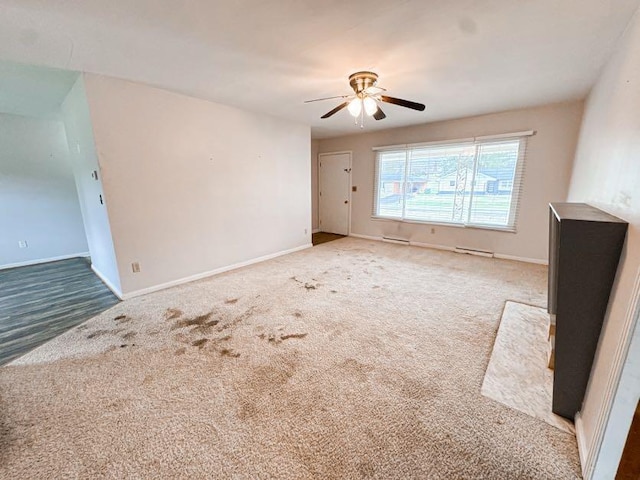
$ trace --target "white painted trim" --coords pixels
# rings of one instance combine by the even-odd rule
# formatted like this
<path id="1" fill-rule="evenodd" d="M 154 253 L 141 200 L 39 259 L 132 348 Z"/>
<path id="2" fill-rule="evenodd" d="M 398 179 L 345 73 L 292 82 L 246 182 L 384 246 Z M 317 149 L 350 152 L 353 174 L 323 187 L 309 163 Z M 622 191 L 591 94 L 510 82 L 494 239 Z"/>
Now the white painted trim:
<path id="1" fill-rule="evenodd" d="M 81 258 L 90 256 L 89 252 L 81 252 L 77 253 L 59 256 L 41 259 L 32 260 L 21 262 L 14 263 L 10 264 L 0 265 L 0 270 L 26 266 L 52 262 L 74 258 Z"/>
<path id="2" fill-rule="evenodd" d="M 369 240 L 378 241 L 382 242 L 383 238 L 381 237 L 371 236 L 353 233 L 350 233 L 349 236 L 352 237 L 364 239 Z"/>
<path id="3" fill-rule="evenodd" d="M 344 150 L 346 151 L 327 152 L 318 153 L 318 158 L 321 156 L 331 155 L 348 154 L 352 154 L 352 151 L 350 150 Z"/>
<path id="4" fill-rule="evenodd" d="M 549 263 L 545 260 L 501 254 L 495 253 L 492 255 L 496 258 L 517 261 L 528 263 L 547 265 Z M 413 241 L 409 241 L 409 245 L 424 248 L 448 251 L 455 251 L 457 247 L 451 246 L 425 243 Z M 349 236 L 352 237 L 376 241 L 383 241 L 383 237 L 372 236 L 353 233 L 350 233 Z"/>
<path id="5" fill-rule="evenodd" d="M 537 133 L 533 130 L 527 130 L 529 131 L 513 132 L 500 134 L 471 137 L 445 140 L 393 145 L 373 147 L 372 150 L 377 151 L 399 149 L 422 147 L 441 145 L 471 143 L 502 139 L 516 138 L 532 136 Z"/>
<path id="6" fill-rule="evenodd" d="M 312 247 L 311 242 L 298 247 L 266 255 L 230 265 L 168 282 L 123 294 L 122 299 L 126 300 L 143 295 L 179 285 L 202 279 L 222 273 L 240 268 L 265 261 Z"/>
<path id="7" fill-rule="evenodd" d="M 475 137 L 475 141 L 480 141 L 496 139 L 502 139 L 515 138 L 531 136 L 535 135 L 537 131 L 531 130 L 526 131 L 515 132 L 504 134 L 491 135 L 479 136 Z"/>
<path id="8" fill-rule="evenodd" d="M 596 469 L 598 460 L 613 407 L 616 393 L 618 388 L 633 336 L 640 313 L 640 268 L 636 273 L 632 296 L 625 317 L 622 337 L 618 343 L 614 357 L 612 372 L 609 376 L 604 395 L 603 409 L 599 412 L 594 431 L 587 453 L 583 473 L 585 480 L 591 480 Z M 589 396 L 589 385 L 585 394 Z"/>
<path id="9" fill-rule="evenodd" d="M 455 247 L 433 244 L 424 243 L 420 242 L 410 241 L 410 245 L 419 247 L 423 248 L 427 248 L 439 250 L 450 251 L 455 251 Z"/>
<path id="10" fill-rule="evenodd" d="M 312 232 L 312 234 L 319 233 L 322 231 L 318 228 L 317 229 L 313 229 Z"/>
<path id="11" fill-rule="evenodd" d="M 456 246 L 453 251 L 457 253 L 466 254 L 477 256 L 481 256 L 487 258 L 494 258 L 494 254 L 493 252 L 474 249 L 473 248 Z"/>
<path id="12" fill-rule="evenodd" d="M 409 246 L 410 244 L 409 240 L 399 239 L 388 237 L 384 237 L 383 236 L 382 241 L 386 243 L 391 243 L 401 245 Z"/>
<path id="13" fill-rule="evenodd" d="M 575 426 L 576 436 L 578 447 L 581 468 L 584 480 L 590 480 L 590 476 L 587 476 L 587 460 L 588 456 L 587 441 L 585 435 L 583 423 L 580 412 L 578 412 L 575 417 Z"/>
<path id="14" fill-rule="evenodd" d="M 516 256 L 496 253 L 495 252 L 493 257 L 501 259 L 517 261 L 528 263 L 544 265 L 548 265 L 548 260 L 525 257 Z"/>
<path id="15" fill-rule="evenodd" d="M 113 285 L 113 283 L 103 274 L 96 268 L 94 264 L 91 264 L 91 269 L 96 276 L 115 294 L 120 300 L 124 299 L 121 291 Z"/>

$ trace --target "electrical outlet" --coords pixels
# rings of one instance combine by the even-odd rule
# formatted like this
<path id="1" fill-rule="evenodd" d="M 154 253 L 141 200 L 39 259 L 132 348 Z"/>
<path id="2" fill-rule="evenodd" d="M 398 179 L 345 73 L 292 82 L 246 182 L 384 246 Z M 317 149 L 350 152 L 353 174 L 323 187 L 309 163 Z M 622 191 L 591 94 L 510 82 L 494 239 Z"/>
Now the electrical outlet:
<path id="1" fill-rule="evenodd" d="M 306 235 L 308 231 L 309 230 L 305 228 L 304 230 L 304 234 Z"/>
<path id="2" fill-rule="evenodd" d="M 18 244 L 19 248 L 23 249 L 28 247 L 28 244 L 26 240 L 21 240 L 17 242 L 19 243 Z"/>
<path id="3" fill-rule="evenodd" d="M 138 262 L 134 262 L 130 265 L 132 265 L 132 269 L 133 273 L 139 273 L 140 271 L 140 266 Z"/>
<path id="4" fill-rule="evenodd" d="M 357 192 L 357 186 L 352 186 L 352 192 Z"/>

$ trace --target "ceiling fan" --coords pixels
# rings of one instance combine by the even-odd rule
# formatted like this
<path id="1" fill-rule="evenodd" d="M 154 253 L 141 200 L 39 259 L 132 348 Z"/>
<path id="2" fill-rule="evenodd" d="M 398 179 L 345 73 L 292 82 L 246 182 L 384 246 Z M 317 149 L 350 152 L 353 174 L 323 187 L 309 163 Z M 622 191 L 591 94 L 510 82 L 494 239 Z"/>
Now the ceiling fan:
<path id="1" fill-rule="evenodd" d="M 408 108 L 419 111 L 425 111 L 425 105 L 420 103 L 387 96 L 382 94 L 387 89 L 377 86 L 378 75 L 376 73 L 367 71 L 353 73 L 349 78 L 349 83 L 355 94 L 328 97 L 305 101 L 304 103 L 308 103 L 333 99 L 346 99 L 345 101 L 322 116 L 322 120 L 328 118 L 346 107 L 351 115 L 356 118 L 356 125 L 359 117 L 361 129 L 363 126 L 365 114 L 372 117 L 376 120 L 381 120 L 387 117 L 380 107 L 379 103 L 384 102 Z"/>

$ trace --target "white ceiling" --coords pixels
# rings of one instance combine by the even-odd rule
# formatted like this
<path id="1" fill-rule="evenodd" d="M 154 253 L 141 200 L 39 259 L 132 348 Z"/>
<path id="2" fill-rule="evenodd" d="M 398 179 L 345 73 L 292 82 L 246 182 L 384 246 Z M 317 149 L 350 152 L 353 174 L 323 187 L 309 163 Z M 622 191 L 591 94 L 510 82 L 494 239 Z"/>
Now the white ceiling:
<path id="1" fill-rule="evenodd" d="M 387 120 L 366 122 L 365 129 L 385 128 L 440 120 L 584 97 L 640 0 L 321 0 L 236 0 L 232 1 L 178 0 L 0 0 L 0 59 L 111 75 L 309 124 L 316 138 L 357 132 L 346 110 L 325 121 L 318 118 L 338 102 L 303 104 L 305 99 L 350 93 L 346 76 L 360 69 L 374 69 L 390 95 L 426 103 L 427 110 L 421 113 L 391 105 L 385 107 Z"/>

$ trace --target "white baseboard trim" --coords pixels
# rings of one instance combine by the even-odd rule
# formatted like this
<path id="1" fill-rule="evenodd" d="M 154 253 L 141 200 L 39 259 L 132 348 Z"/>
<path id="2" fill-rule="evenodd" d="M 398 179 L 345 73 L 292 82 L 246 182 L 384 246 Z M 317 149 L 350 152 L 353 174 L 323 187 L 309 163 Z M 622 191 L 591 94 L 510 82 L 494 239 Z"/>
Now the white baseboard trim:
<path id="1" fill-rule="evenodd" d="M 319 233 L 322 231 L 318 228 L 312 230 L 312 234 Z"/>
<path id="2" fill-rule="evenodd" d="M 504 254 L 494 253 L 494 257 L 496 258 L 523 262 L 544 265 L 548 265 L 548 261 L 543 259 L 539 259 L 524 257 L 509 255 Z"/>
<path id="3" fill-rule="evenodd" d="M 401 245 L 409 246 L 411 244 L 408 240 L 396 238 L 388 237 L 382 237 L 382 241 L 386 243 L 391 243 Z"/>
<path id="4" fill-rule="evenodd" d="M 89 257 L 91 253 L 87 252 L 81 252 L 77 253 L 59 256 L 41 259 L 32 260 L 21 262 L 14 263 L 10 264 L 0 265 L 0 270 L 26 266 L 52 262 L 74 258 Z"/>
<path id="5" fill-rule="evenodd" d="M 98 278 L 121 300 L 123 300 L 123 295 L 121 291 L 113 285 L 114 284 L 92 264 L 91 269 Z"/>
<path id="6" fill-rule="evenodd" d="M 301 246 L 290 249 L 277 252 L 219 268 L 186 277 L 157 285 L 130 292 L 123 294 L 122 299 L 126 300 L 143 295 L 151 293 L 175 286 L 213 276 L 222 273 L 240 268 L 265 261 L 278 257 L 289 254 L 309 248 L 313 246 L 310 242 Z"/>
<path id="7" fill-rule="evenodd" d="M 420 242 L 410 241 L 410 245 L 419 247 L 423 248 L 427 248 L 439 250 L 450 251 L 455 251 L 455 247 L 435 244 L 431 244 Z"/>
<path id="8" fill-rule="evenodd" d="M 501 259 L 511 260 L 536 264 L 549 265 L 546 260 L 523 257 L 509 255 L 496 253 L 493 253 L 493 257 Z M 451 246 L 436 244 L 432 244 L 414 241 L 409 241 L 409 245 L 424 248 L 448 251 L 456 251 L 456 246 Z M 376 241 L 384 241 L 383 237 L 378 237 L 354 233 L 350 233 L 349 236 L 352 237 Z"/>
<path id="9" fill-rule="evenodd" d="M 576 436 L 578 447 L 580 461 L 582 473 L 584 480 L 590 480 L 590 476 L 587 475 L 587 461 L 588 455 L 587 446 L 583 423 L 580 412 L 578 412 L 575 417 L 575 424 Z"/>
<path id="10" fill-rule="evenodd" d="M 347 236 L 358 238 L 382 242 L 383 241 L 383 237 L 370 236 L 366 235 L 359 234 L 353 233 L 349 233 L 349 235 Z"/>

